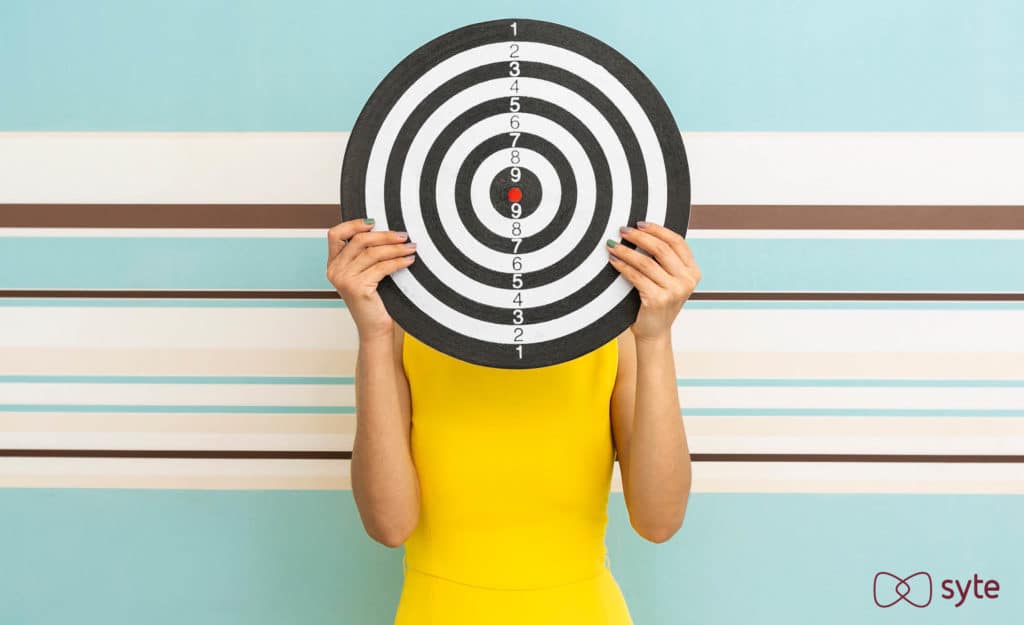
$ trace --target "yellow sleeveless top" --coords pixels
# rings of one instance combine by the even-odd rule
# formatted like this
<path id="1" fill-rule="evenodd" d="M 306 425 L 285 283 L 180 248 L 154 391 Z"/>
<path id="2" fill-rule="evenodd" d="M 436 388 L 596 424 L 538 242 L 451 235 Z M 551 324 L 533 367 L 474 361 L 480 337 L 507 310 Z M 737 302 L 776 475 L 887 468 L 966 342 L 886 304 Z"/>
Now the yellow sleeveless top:
<path id="1" fill-rule="evenodd" d="M 440 352 L 406 333 L 401 351 L 411 394 L 412 411 L 411 448 L 422 494 L 418 525 L 404 544 L 405 579 L 395 621 L 396 625 L 447 624 L 594 624 L 627 625 L 631 623 L 622 595 L 608 567 L 605 533 L 614 455 L 609 404 L 617 370 L 618 348 L 617 339 L 573 360 L 535 369 L 500 369 L 468 363 Z"/>

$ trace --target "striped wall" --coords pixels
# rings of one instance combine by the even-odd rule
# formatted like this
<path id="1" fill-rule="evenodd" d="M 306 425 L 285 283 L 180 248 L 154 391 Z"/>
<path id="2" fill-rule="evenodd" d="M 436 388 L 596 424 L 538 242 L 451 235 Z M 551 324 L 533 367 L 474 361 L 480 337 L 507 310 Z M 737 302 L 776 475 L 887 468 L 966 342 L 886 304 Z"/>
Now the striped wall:
<path id="1" fill-rule="evenodd" d="M 357 338 L 347 310 L 324 277 L 325 230 L 338 221 L 338 177 L 348 129 L 376 81 L 406 53 L 431 36 L 465 23 L 502 16 L 510 7 L 445 0 L 429 4 L 312 2 L 17 2 L 0 6 L 0 454 L 0 623 L 389 623 L 401 583 L 401 555 L 366 538 L 351 497 L 348 467 L 355 422 L 353 367 Z M 1024 566 L 1019 564 L 1024 485 L 1024 69 L 1024 9 L 1014 2 L 722 2 L 554 3 L 529 1 L 518 14 L 564 22 L 600 36 L 638 63 L 662 90 L 680 125 L 694 178 L 690 242 L 705 277 L 673 327 L 679 395 L 694 462 L 694 492 L 684 529 L 664 546 L 645 543 L 629 527 L 616 465 L 607 538 L 612 564 L 636 623 L 1007 622 L 1024 611 Z M 1005 592 L 989 603 L 880 610 L 871 601 L 871 579 L 879 569 L 908 574 L 919 569 L 962 579 L 976 573 L 1000 580 Z"/>

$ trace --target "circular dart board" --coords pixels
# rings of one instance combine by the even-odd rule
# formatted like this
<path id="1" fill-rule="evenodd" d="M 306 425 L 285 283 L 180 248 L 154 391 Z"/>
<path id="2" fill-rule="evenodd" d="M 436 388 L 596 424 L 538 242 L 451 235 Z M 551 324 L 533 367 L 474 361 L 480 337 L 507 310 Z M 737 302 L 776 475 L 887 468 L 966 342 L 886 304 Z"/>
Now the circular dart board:
<path id="1" fill-rule="evenodd" d="M 375 230 L 405 230 L 416 245 L 416 262 L 385 277 L 377 289 L 390 315 L 408 333 L 436 349 L 473 364 L 505 368 L 533 368 L 572 360 L 615 338 L 634 321 L 640 304 L 638 291 L 608 262 L 607 238 L 619 239 L 619 228 L 642 220 L 661 224 L 685 236 L 690 212 L 689 170 L 680 131 L 668 107 L 649 79 L 623 55 L 589 35 L 554 23 L 522 19 L 504 19 L 465 26 L 430 41 L 401 61 L 376 88 L 358 117 L 347 144 L 341 174 L 342 220 L 370 216 L 376 220 Z"/>

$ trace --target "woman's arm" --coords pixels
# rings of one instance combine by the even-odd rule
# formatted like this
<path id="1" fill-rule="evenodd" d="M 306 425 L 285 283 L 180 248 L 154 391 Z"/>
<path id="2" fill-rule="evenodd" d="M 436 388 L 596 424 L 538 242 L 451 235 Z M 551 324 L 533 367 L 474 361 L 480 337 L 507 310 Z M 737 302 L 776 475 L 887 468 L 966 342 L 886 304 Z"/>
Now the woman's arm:
<path id="1" fill-rule="evenodd" d="M 670 340 L 637 341 L 628 329 L 619 338 L 619 363 L 610 409 L 613 432 L 625 499 L 632 527 L 647 540 L 659 543 L 670 539 L 682 525 L 691 485 L 691 461 L 679 405 L 673 353 Z"/>
<path id="2" fill-rule="evenodd" d="M 410 440 L 411 414 L 409 389 L 402 362 L 402 331 L 387 312 L 377 290 L 380 279 L 413 263 L 415 245 L 407 242 L 408 234 L 394 231 L 373 231 L 374 220 L 355 218 L 328 229 L 328 256 L 326 276 L 344 300 L 358 331 L 359 343 L 355 374 L 357 423 L 350 470 L 354 498 L 366 531 L 375 540 L 392 547 L 402 544 L 418 522 L 419 498 L 418 480 L 411 457 Z"/>
<path id="3" fill-rule="evenodd" d="M 357 425 L 351 464 L 352 491 L 365 529 L 372 538 L 389 547 L 402 545 L 418 523 L 419 503 L 419 486 L 410 448 L 411 409 L 409 388 L 402 361 L 403 331 L 395 324 L 393 334 L 368 337 L 360 340 L 355 373 Z"/>
<path id="4" fill-rule="evenodd" d="M 682 526 L 692 480 L 692 466 L 679 404 L 671 334 L 674 319 L 702 276 L 687 243 L 679 234 L 659 225 L 639 222 L 636 228 L 622 228 L 622 238 L 636 244 L 636 250 L 609 239 L 610 262 L 639 292 L 641 303 L 635 322 L 619 338 L 619 368 L 611 399 L 610 414 L 625 498 L 632 526 L 643 537 L 654 542 L 665 542 Z"/>

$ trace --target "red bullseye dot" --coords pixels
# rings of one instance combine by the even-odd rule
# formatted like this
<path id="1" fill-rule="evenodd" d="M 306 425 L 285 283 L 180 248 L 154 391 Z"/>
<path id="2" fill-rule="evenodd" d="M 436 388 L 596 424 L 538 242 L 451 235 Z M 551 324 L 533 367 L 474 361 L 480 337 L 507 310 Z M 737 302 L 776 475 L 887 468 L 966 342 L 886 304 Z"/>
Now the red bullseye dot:
<path id="1" fill-rule="evenodd" d="M 511 187 L 508 192 L 508 200 L 511 202 L 519 202 L 522 200 L 523 194 L 521 189 L 517 187 Z"/>

